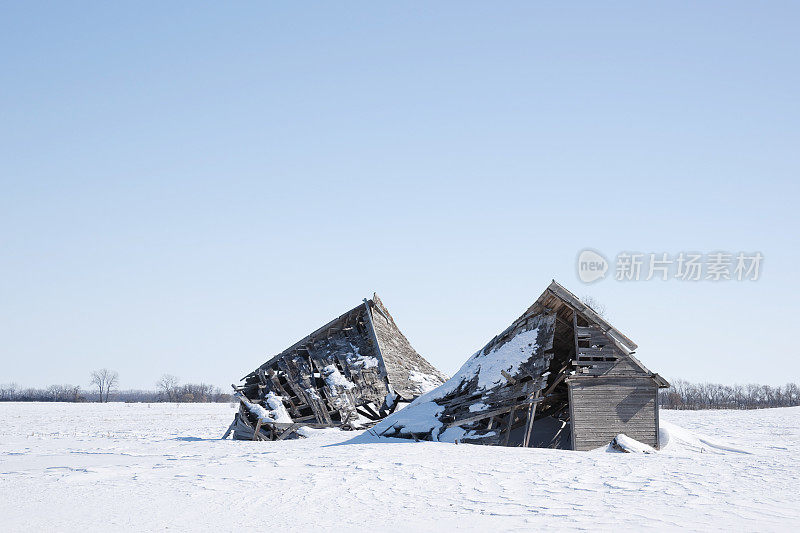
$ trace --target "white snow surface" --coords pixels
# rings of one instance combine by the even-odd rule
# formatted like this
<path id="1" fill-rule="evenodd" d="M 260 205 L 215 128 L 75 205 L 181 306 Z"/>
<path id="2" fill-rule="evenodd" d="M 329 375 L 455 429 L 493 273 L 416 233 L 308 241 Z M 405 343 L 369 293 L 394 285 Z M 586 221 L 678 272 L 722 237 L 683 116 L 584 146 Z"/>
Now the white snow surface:
<path id="1" fill-rule="evenodd" d="M 419 392 L 424 394 L 442 385 L 442 381 L 434 376 L 417 370 L 411 370 L 409 373 L 409 380 L 415 383 Z"/>
<path id="2" fill-rule="evenodd" d="M 270 391 L 265 398 L 268 409 L 258 404 L 249 402 L 245 404 L 250 411 L 252 413 L 264 422 L 269 423 L 290 423 L 294 422 L 283 404 L 281 397 L 276 395 Z"/>
<path id="3" fill-rule="evenodd" d="M 377 368 L 379 363 L 377 358 L 368 356 L 360 356 L 359 361 L 364 369 L 371 368 Z"/>
<path id="4" fill-rule="evenodd" d="M 361 355 L 359 352 L 359 348 L 351 343 L 350 345 L 353 350 L 353 352 L 347 354 L 347 359 L 350 364 L 354 366 L 366 369 L 369 368 L 377 368 L 379 364 L 378 359 L 374 357 Z"/>
<path id="5" fill-rule="evenodd" d="M 335 365 L 331 364 L 323 368 L 323 374 L 326 382 L 333 395 L 338 395 L 337 391 L 337 387 L 341 387 L 347 390 L 354 388 L 355 384 L 350 381 L 337 369 Z"/>
<path id="6" fill-rule="evenodd" d="M 471 412 L 478 412 L 486 410 L 489 406 L 486 404 L 482 402 L 478 402 L 470 405 L 468 410 Z"/>
<path id="7" fill-rule="evenodd" d="M 612 453 L 616 452 L 621 453 L 656 453 L 655 449 L 648 445 L 631 438 L 624 434 L 620 434 L 615 437 L 614 441 L 620 450 L 614 448 L 613 444 L 609 444 L 607 451 Z M 669 433 L 664 430 L 665 435 Z"/>
<path id="8" fill-rule="evenodd" d="M 615 530 L 792 531 L 800 521 L 797 489 L 800 485 L 800 407 L 751 411 L 661 411 L 661 429 L 668 440 L 663 450 L 652 454 L 589 452 L 495 447 L 374 438 L 363 432 L 303 429 L 306 439 L 279 442 L 218 440 L 232 419 L 236 408 L 227 404 L 78 404 L 0 403 L 0 530 L 12 533 L 39 529 L 65 531 L 223 531 L 265 529 L 277 520 L 290 531 L 448 531 Z"/>
<path id="9" fill-rule="evenodd" d="M 269 408 L 272 420 L 277 423 L 292 423 L 293 421 L 284 405 L 281 397 L 271 391 L 266 394 L 265 402 Z"/>
<path id="10" fill-rule="evenodd" d="M 479 378 L 476 390 L 490 388 L 507 379 L 502 374 L 502 370 L 513 376 L 517 373 L 519 366 L 530 358 L 538 347 L 537 340 L 538 328 L 522 332 L 500 346 L 494 348 L 486 354 L 479 352 L 470 357 L 453 378 L 437 390 L 437 398 L 456 389 L 462 381 L 471 379 L 477 374 Z"/>

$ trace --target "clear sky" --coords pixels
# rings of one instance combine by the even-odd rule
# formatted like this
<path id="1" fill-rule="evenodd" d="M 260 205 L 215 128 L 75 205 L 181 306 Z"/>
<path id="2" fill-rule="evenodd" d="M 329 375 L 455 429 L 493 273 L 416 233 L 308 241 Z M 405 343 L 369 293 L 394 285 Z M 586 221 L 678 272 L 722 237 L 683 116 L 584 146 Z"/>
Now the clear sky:
<path id="1" fill-rule="evenodd" d="M 104 366 L 120 371 L 122 388 L 151 388 L 162 372 L 226 387 L 274 354 L 377 291 L 417 350 L 448 374 L 527 308 L 554 277 L 578 295 L 592 294 L 606 305 L 611 322 L 637 342 L 641 361 L 668 378 L 777 384 L 800 379 L 797 350 L 800 123 L 800 4 L 729 2 L 587 2 L 206 3 L 190 2 L 3 3 L 0 14 L 0 382 L 33 387 L 62 382 L 87 386 L 90 370 Z M 576 255 L 588 246 L 613 259 L 619 252 L 760 251 L 765 257 L 757 282 L 614 281 L 585 285 L 576 278 Z"/>

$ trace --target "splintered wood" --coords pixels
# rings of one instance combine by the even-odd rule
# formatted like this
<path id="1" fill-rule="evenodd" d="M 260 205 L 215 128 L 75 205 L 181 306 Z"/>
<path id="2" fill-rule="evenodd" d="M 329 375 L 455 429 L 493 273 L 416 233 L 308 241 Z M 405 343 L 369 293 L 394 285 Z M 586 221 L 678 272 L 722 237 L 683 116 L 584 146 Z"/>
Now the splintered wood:
<path id="1" fill-rule="evenodd" d="M 669 386 L 664 379 L 648 370 L 634 355 L 637 345 L 554 280 L 526 312 L 470 358 L 455 376 L 443 384 L 445 378 L 413 349 L 377 296 L 352 309 L 273 358 L 244 378 L 244 386 L 235 387 L 240 399 L 240 409 L 229 431 L 238 439 L 290 439 L 301 426 L 363 428 L 378 423 L 373 432 L 378 436 L 494 445 L 563 448 L 585 450 L 607 444 L 620 433 L 654 448 L 658 448 L 658 388 Z M 434 392 L 396 413 L 398 407 L 435 388 Z"/>
<path id="2" fill-rule="evenodd" d="M 525 313 L 468 360 L 459 372 L 441 388 L 425 398 L 427 405 L 416 403 L 383 421 L 375 429 L 376 434 L 387 437 L 511 446 L 564 448 L 583 450 L 607 444 L 618 434 L 626 434 L 650 446 L 658 447 L 657 389 L 666 385 L 664 379 L 649 371 L 633 355 L 636 345 L 565 288 L 554 281 Z M 533 333 L 537 334 L 535 342 L 522 342 Z"/>
<path id="3" fill-rule="evenodd" d="M 388 311 L 375 294 L 371 299 L 345 313 L 271 359 L 243 378 L 244 386 L 233 386 L 240 400 L 240 408 L 226 436 L 232 432 L 236 439 L 254 440 L 261 439 L 278 440 L 293 437 L 300 426 L 323 427 L 338 427 L 349 429 L 368 427 L 392 413 L 398 406 L 443 383 L 447 379 L 415 351 L 396 325 Z"/>

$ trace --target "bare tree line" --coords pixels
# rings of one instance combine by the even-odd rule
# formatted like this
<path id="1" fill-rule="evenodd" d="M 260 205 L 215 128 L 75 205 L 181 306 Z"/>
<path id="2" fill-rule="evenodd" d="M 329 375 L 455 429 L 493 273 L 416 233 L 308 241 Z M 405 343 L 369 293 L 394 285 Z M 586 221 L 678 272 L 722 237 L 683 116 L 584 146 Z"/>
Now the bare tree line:
<path id="1" fill-rule="evenodd" d="M 228 401 L 232 398 L 230 394 L 223 394 L 218 387 L 202 383 L 196 384 L 188 384 L 180 385 L 177 377 L 169 374 L 164 374 L 156 383 L 158 393 L 161 401 L 175 402 L 198 403 Z"/>
<path id="2" fill-rule="evenodd" d="M 29 388 L 21 389 L 14 383 L 0 385 L 0 401 L 22 401 L 75 402 L 86 401 L 84 393 L 79 386 L 67 385 L 52 385 L 44 389 Z"/>
<path id="3" fill-rule="evenodd" d="M 118 390 L 119 376 L 117 372 L 105 368 L 90 373 L 90 387 L 87 391 L 78 386 L 66 384 L 62 385 L 52 385 L 45 388 L 21 388 L 14 383 L 0 384 L 0 401 L 33 402 L 107 402 L 111 399 L 122 402 L 140 402 L 144 403 L 167 402 L 196 403 L 225 403 L 231 401 L 232 395 L 222 392 L 220 388 L 204 383 L 189 383 L 181 385 L 177 377 L 165 374 L 156 382 L 156 390 Z"/>
<path id="4" fill-rule="evenodd" d="M 671 381 L 671 387 L 659 391 L 659 400 L 661 408 L 670 409 L 697 410 L 702 409 L 753 409 L 796 406 L 800 405 L 800 387 L 793 382 L 782 386 L 775 386 L 752 384 L 738 385 L 725 385 L 714 383 L 693 383 L 678 379 Z"/>
<path id="5" fill-rule="evenodd" d="M 223 392 L 217 387 L 202 383 L 181 385 L 175 376 L 165 374 L 156 382 L 157 390 L 117 390 L 104 388 L 101 394 L 99 384 L 91 390 L 85 390 L 73 385 L 52 385 L 46 388 L 21 388 L 14 384 L 0 384 L 0 401 L 79 402 L 96 402 L 107 401 L 111 396 L 115 401 L 148 403 L 163 402 L 190 403 L 225 403 L 231 401 L 231 395 Z M 778 386 L 752 384 L 740 385 L 727 385 L 712 383 L 694 383 L 677 379 L 671 381 L 671 388 L 659 390 L 659 405 L 665 409 L 699 410 L 704 409 L 753 409 L 796 406 L 800 405 L 800 386 L 794 383 Z"/>

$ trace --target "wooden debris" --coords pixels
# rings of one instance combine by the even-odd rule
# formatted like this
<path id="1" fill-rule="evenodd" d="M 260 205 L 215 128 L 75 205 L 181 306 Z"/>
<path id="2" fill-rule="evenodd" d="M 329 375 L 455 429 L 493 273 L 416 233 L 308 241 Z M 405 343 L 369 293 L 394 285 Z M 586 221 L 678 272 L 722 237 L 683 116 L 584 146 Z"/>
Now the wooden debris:
<path id="1" fill-rule="evenodd" d="M 638 346 L 617 330 L 565 288 L 553 281 L 528 310 L 469 360 L 464 367 L 475 373 L 457 373 L 442 389 L 442 394 L 429 400 L 437 405 L 429 408 L 413 405 L 381 422 L 375 432 L 385 436 L 426 440 L 457 439 L 461 442 L 496 445 L 557 447 L 584 450 L 608 444 L 616 435 L 624 433 L 647 445 L 658 447 L 658 420 L 657 389 L 668 385 L 664 379 L 646 369 L 632 354 Z M 485 368 L 498 368 L 496 378 L 489 376 L 492 386 L 486 386 Z M 528 339 L 533 332 L 537 333 L 535 341 L 520 345 L 520 339 Z M 415 420 L 415 412 L 420 412 L 422 417 L 434 416 L 436 420 Z M 407 429 L 416 426 L 433 428 L 428 433 Z M 509 366 L 503 365 L 504 357 L 508 357 Z M 503 351 L 507 343 L 514 349 Z M 520 352 L 525 354 L 524 360 L 519 361 Z M 463 429 L 463 436 L 458 435 L 457 428 Z"/>
<path id="2" fill-rule="evenodd" d="M 325 325 L 271 359 L 243 378 L 244 386 L 233 386 L 240 397 L 240 409 L 226 436 L 233 432 L 234 439 L 289 439 L 299 426 L 338 427 L 349 429 L 368 427 L 394 411 L 400 403 L 408 403 L 423 393 L 443 383 L 447 378 L 416 352 L 394 322 L 389 312 L 377 295 Z M 271 411 L 270 398 L 279 398 L 286 415 L 296 427 L 284 427 L 282 423 L 264 419 L 255 414 L 260 410 Z"/>

